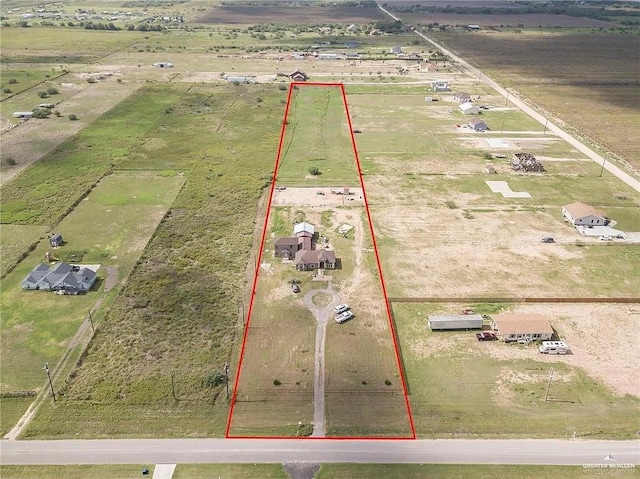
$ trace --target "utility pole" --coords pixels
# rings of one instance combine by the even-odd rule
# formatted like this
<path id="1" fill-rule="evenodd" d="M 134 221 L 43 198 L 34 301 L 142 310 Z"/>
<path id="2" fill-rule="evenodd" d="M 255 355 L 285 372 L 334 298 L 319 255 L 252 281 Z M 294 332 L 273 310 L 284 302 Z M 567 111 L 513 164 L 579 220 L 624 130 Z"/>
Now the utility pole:
<path id="1" fill-rule="evenodd" d="M 602 167 L 600 172 L 599 177 L 602 177 L 605 166 L 606 160 L 604 157 L 603 160 Z"/>
<path id="2" fill-rule="evenodd" d="M 176 392 L 175 394 L 175 389 L 174 376 L 172 371 L 170 374 L 172 390 L 173 399 L 177 401 Z"/>
<path id="3" fill-rule="evenodd" d="M 95 332 L 95 330 L 94 325 L 92 321 L 92 317 L 90 309 L 88 315 L 89 316 L 90 326 L 91 324 L 92 332 L 96 333 Z"/>
<path id="4" fill-rule="evenodd" d="M 225 378 L 226 390 L 227 400 L 229 397 L 229 375 L 228 377 L 229 369 L 229 364 L 225 362 L 224 366 Z"/>
<path id="5" fill-rule="evenodd" d="M 552 367 L 549 379 L 545 397 L 545 401 L 548 401 L 549 392 L 551 384 L 553 378 L 554 372 L 554 371 Z"/>
<path id="6" fill-rule="evenodd" d="M 547 135 L 546 134 L 548 119 L 545 119 L 545 122 L 543 135 Z"/>
<path id="7" fill-rule="evenodd" d="M 47 375 L 50 387 L 52 396 L 55 403 L 56 398 L 54 388 L 52 382 L 48 365 L 48 363 L 47 361 L 44 365 L 43 369 L 45 370 Z"/>
<path id="8" fill-rule="evenodd" d="M 506 108 L 508 106 L 509 96 L 510 96 L 510 92 L 511 91 L 507 90 L 507 95 L 505 105 Z"/>

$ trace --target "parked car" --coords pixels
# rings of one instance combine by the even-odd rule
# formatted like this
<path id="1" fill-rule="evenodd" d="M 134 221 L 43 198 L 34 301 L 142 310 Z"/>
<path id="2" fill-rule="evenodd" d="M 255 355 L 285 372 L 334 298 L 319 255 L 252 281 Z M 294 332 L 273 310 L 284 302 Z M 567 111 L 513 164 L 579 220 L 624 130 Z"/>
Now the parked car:
<path id="1" fill-rule="evenodd" d="M 340 304 L 336 306 L 335 305 L 334 310 L 335 314 L 339 314 L 349 310 L 350 309 L 348 305 L 346 304 Z"/>
<path id="2" fill-rule="evenodd" d="M 599 240 L 604 241 L 611 241 L 613 240 L 612 236 L 606 235 L 601 235 L 600 237 L 599 235 Z"/>
<path id="3" fill-rule="evenodd" d="M 490 341 L 497 340 L 498 338 L 496 334 L 492 332 L 479 332 L 481 333 L 476 333 L 476 336 L 479 341 Z"/>
<path id="4" fill-rule="evenodd" d="M 293 293 L 298 293 L 300 292 L 300 288 L 297 283 L 296 285 L 295 283 L 291 285 Z"/>
<path id="5" fill-rule="evenodd" d="M 347 310 L 336 316 L 335 321 L 339 324 L 341 324 L 345 322 L 354 317 L 354 315 L 352 311 Z"/>
<path id="6" fill-rule="evenodd" d="M 549 236 L 545 237 L 544 236 L 541 240 L 542 243 L 554 243 L 555 241 L 553 237 Z"/>

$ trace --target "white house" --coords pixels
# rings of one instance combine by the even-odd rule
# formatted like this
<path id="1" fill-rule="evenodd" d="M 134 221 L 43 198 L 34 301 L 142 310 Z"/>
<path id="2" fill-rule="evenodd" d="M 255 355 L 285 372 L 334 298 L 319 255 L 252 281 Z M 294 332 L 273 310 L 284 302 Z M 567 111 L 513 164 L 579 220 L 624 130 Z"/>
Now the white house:
<path id="1" fill-rule="evenodd" d="M 603 213 L 596 210 L 593 207 L 583 203 L 578 202 L 566 205 L 562 209 L 562 213 L 565 218 L 575 226 L 581 225 L 590 226 L 605 225 L 606 221 L 606 217 Z"/>
<path id="2" fill-rule="evenodd" d="M 447 92 L 451 91 L 448 82 L 444 81 L 432 81 L 431 84 L 432 90 L 436 92 Z"/>
<path id="3" fill-rule="evenodd" d="M 479 113 L 479 108 L 475 105 L 469 101 L 459 104 L 459 108 L 462 113 L 466 115 L 474 115 Z"/>

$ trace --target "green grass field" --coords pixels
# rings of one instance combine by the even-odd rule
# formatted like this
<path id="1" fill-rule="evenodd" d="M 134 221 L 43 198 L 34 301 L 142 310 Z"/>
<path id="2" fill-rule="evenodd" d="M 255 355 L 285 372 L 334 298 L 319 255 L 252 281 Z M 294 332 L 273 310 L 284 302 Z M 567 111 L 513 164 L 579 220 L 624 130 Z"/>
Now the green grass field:
<path id="1" fill-rule="evenodd" d="M 54 365 L 87 313 L 104 293 L 100 285 L 104 283 L 106 274 L 104 268 L 99 271 L 100 283 L 86 296 L 61 296 L 35 291 L 22 291 L 20 283 L 33 267 L 43 260 L 45 251 L 52 251 L 53 256 L 62 257 L 75 250 L 83 263 L 117 267 L 121 279 L 126 278 L 156 226 L 175 197 L 183 181 L 181 177 L 165 177 L 122 175 L 114 175 L 104 179 L 84 201 L 60 223 L 57 230 L 65 239 L 65 245 L 53 252 L 46 241 L 41 242 L 35 249 L 2 283 L 3 320 L 2 325 L 2 361 L 3 391 L 37 389 L 43 381 L 42 364 L 47 361 Z"/>
<path id="2" fill-rule="evenodd" d="M 336 87 L 303 86 L 293 91 L 277 179 L 279 185 L 309 186 L 313 185 L 332 186 L 341 186 L 345 181 L 351 184 L 357 184 L 357 174 L 350 134 L 340 89 Z M 308 170 L 313 167 L 317 168 L 320 174 L 314 176 Z"/>
<path id="3" fill-rule="evenodd" d="M 3 276 L 9 268 L 14 266 L 19 259 L 36 243 L 41 239 L 45 237 L 48 227 L 46 226 L 29 226 L 4 224 L 1 226 L 0 243 L 0 276 Z"/>
<path id="4" fill-rule="evenodd" d="M 78 433 L 80 437 L 131 436 L 206 436 L 222 434 L 227 412 L 222 386 L 206 387 L 207 377 L 220 371 L 224 362 L 231 362 L 244 281 L 244 273 L 253 237 L 252 223 L 262 189 L 268 184 L 278 133 L 278 117 L 282 117 L 281 92 L 271 87 L 200 87 L 191 95 L 171 96 L 184 90 L 179 86 L 158 87 L 166 100 L 174 102 L 160 109 L 152 108 L 153 102 L 139 99 L 151 125 L 139 143 L 147 146 L 161 136 L 171 145 L 170 131 L 197 130 L 189 150 L 177 156 L 168 148 L 158 151 L 147 160 L 147 167 L 172 165 L 184 158 L 192 167 L 184 176 L 185 184 L 145 250 L 121 295 L 105 317 L 81 364 L 62 391 L 64 400 L 42 410 L 25 436 L 64 437 Z M 218 106 L 200 115 L 193 115 L 183 104 L 200 101 L 204 94 Z M 92 416 L 93 429 L 80 428 L 70 435 L 70 421 L 88 414 Z M 130 162 L 134 168 L 141 169 L 140 157 L 135 151 L 118 165 L 125 170 Z M 128 197 L 125 189 L 118 194 L 108 196 L 110 202 L 120 203 Z M 252 159 L 254 167 L 250 170 L 238 170 L 247 159 Z M 153 196 L 143 188 L 141 202 Z M 242 135 L 236 130 L 239 123 L 248 127 Z M 125 123 L 133 118 L 124 114 L 120 119 Z M 156 96 L 158 89 L 146 93 Z"/>

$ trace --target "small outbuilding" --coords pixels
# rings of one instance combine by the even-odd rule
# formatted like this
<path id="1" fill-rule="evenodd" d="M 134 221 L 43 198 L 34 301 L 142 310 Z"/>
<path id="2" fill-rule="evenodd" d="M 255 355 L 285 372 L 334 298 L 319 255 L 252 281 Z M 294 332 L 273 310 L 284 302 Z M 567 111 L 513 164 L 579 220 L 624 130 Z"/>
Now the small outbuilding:
<path id="1" fill-rule="evenodd" d="M 62 235 L 58 233 L 54 233 L 49 239 L 50 246 L 55 248 L 61 246 L 64 242 Z"/>
<path id="2" fill-rule="evenodd" d="M 494 166 L 490 164 L 487 164 L 484 169 L 485 173 L 490 174 L 495 174 L 497 173 Z"/>
<path id="3" fill-rule="evenodd" d="M 482 315 L 472 315 L 469 314 L 465 315 L 430 315 L 428 321 L 428 326 L 432 331 L 449 330 L 459 330 L 482 329 L 483 325 L 483 319 Z"/>
<path id="4" fill-rule="evenodd" d="M 13 117 L 16 118 L 26 119 L 33 118 L 33 112 L 29 111 L 16 111 L 18 112 L 13 112 Z"/>
<path id="5" fill-rule="evenodd" d="M 541 314 L 494 314 L 490 319 L 492 328 L 496 331 L 500 339 L 506 342 L 510 342 L 523 341 L 527 342 L 532 341 L 546 341 L 552 339 L 554 332 L 552 327 L 547 317 Z"/>
<path id="6" fill-rule="evenodd" d="M 157 68 L 172 68 L 174 65 L 172 63 L 168 62 L 158 62 L 153 64 L 153 66 Z"/>
<path id="7" fill-rule="evenodd" d="M 444 81 L 434 81 L 432 82 L 431 83 L 431 87 L 434 92 L 450 92 L 451 90 L 449 85 L 448 82 Z"/>
<path id="8" fill-rule="evenodd" d="M 288 76 L 294 81 L 301 82 L 307 81 L 308 80 L 308 76 L 306 73 L 299 70 L 297 70 L 292 73 Z"/>

